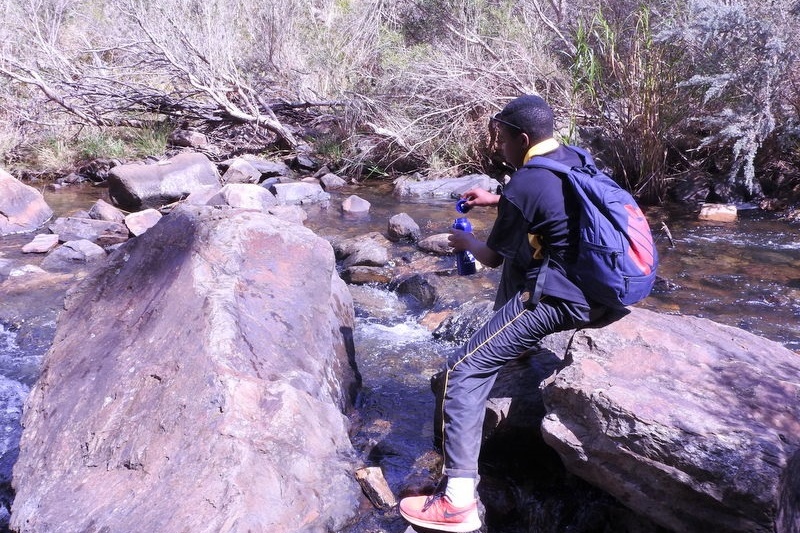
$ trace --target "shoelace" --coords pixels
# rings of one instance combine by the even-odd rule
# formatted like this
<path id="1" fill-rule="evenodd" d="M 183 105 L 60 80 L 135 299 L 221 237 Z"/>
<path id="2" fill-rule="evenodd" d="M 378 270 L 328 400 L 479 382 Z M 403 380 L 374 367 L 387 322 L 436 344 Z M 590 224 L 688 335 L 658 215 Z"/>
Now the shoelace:
<path id="1" fill-rule="evenodd" d="M 444 497 L 445 493 L 441 492 L 440 493 L 436 493 L 432 495 L 428 496 L 422 508 L 422 512 L 426 511 L 432 506 L 433 506 L 436 501 Z"/>

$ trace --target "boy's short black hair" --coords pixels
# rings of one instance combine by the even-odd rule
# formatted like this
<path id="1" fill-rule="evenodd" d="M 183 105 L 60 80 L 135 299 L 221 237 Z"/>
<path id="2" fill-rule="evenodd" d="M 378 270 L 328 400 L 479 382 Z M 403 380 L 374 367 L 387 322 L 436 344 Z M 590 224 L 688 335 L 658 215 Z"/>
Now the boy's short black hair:
<path id="1" fill-rule="evenodd" d="M 512 132 L 526 132 L 534 144 L 553 136 L 554 126 L 554 118 L 553 111 L 543 98 L 536 95 L 523 95 L 509 102 L 499 114 L 495 115 L 494 120 L 508 127 Z"/>

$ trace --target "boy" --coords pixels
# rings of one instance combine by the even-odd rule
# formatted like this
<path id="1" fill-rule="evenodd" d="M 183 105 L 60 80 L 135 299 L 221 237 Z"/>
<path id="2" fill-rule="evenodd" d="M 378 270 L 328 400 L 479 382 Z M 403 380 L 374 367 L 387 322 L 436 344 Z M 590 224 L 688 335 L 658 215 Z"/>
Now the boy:
<path id="1" fill-rule="evenodd" d="M 443 425 L 444 488 L 433 495 L 403 498 L 399 505 L 400 514 L 412 524 L 439 531 L 468 532 L 481 528 L 475 492 L 485 404 L 497 373 L 503 365 L 536 345 L 543 337 L 554 332 L 582 327 L 603 313 L 604 308 L 590 305 L 580 288 L 567 277 L 564 265 L 575 261 L 577 242 L 575 217 L 576 201 L 566 182 L 549 170 L 524 166 L 533 156 L 542 155 L 570 166 L 582 164 L 579 156 L 553 138 L 554 124 L 552 109 L 541 97 L 524 95 L 512 101 L 492 119 L 498 130 L 498 138 L 505 161 L 518 168 L 500 196 L 481 189 L 473 189 L 463 194 L 468 206 L 498 205 L 498 213 L 492 230 L 485 244 L 469 233 L 453 229 L 449 241 L 456 251 L 468 250 L 483 264 L 492 267 L 503 266 L 493 317 L 449 358 L 444 380 Z"/>

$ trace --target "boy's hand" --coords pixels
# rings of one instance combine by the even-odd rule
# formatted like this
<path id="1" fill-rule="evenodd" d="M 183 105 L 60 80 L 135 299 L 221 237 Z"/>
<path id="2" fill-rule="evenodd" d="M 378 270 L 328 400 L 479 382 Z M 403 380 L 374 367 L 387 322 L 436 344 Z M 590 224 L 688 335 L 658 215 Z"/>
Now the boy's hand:
<path id="1" fill-rule="evenodd" d="M 482 188 L 477 187 L 469 190 L 462 194 L 462 198 L 467 200 L 466 205 L 470 207 L 479 206 L 488 206 L 497 205 L 501 195 L 494 194 Z"/>
<path id="2" fill-rule="evenodd" d="M 470 250 L 473 248 L 473 243 L 477 240 L 473 234 L 457 229 L 451 228 L 451 235 L 449 235 L 448 240 L 450 245 L 456 252 Z"/>

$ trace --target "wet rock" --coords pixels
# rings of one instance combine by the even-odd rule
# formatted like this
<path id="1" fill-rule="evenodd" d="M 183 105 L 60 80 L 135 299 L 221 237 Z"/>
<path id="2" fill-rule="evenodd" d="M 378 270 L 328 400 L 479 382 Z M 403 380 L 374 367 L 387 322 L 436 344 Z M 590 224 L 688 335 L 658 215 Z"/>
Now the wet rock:
<path id="1" fill-rule="evenodd" d="M 152 209 L 147 209 L 145 210 L 129 214 L 125 218 L 125 224 L 132 235 L 139 236 L 152 227 L 162 218 L 162 214 L 158 210 Z"/>
<path id="2" fill-rule="evenodd" d="M 347 256 L 344 260 L 343 265 L 346 268 L 357 266 L 368 266 L 381 267 L 386 265 L 389 261 L 389 254 L 388 247 L 379 240 L 384 239 L 381 235 L 380 239 L 376 238 L 364 238 L 359 240 L 359 245 L 355 251 Z"/>
<path id="3" fill-rule="evenodd" d="M 59 242 L 59 235 L 50 233 L 50 234 L 37 234 L 32 241 L 22 247 L 22 253 L 47 253 L 56 247 Z"/>
<path id="4" fill-rule="evenodd" d="M 0 485 L 11 483 L 13 467 L 17 459 L 19 451 L 19 443 L 22 432 L 22 428 L 20 422 L 23 410 L 23 405 L 29 391 L 28 387 L 19 382 L 0 375 Z"/>
<path id="5" fill-rule="evenodd" d="M 257 184 L 261 178 L 261 172 L 252 165 L 246 160 L 237 158 L 229 161 L 228 168 L 222 176 L 222 184 Z"/>
<path id="6" fill-rule="evenodd" d="M 393 273 L 391 269 L 381 267 L 369 266 L 351 266 L 343 270 L 341 274 L 342 279 L 349 284 L 357 285 L 370 284 L 389 284 L 393 278 Z"/>
<path id="7" fill-rule="evenodd" d="M 346 213 L 357 214 L 361 214 L 369 212 L 371 205 L 368 201 L 363 199 L 356 195 L 351 195 L 342 202 L 342 211 Z"/>
<path id="8" fill-rule="evenodd" d="M 735 205 L 711 204 L 704 204 L 701 208 L 698 218 L 700 220 L 722 222 L 733 222 L 737 220 L 737 209 Z"/>
<path id="9" fill-rule="evenodd" d="M 122 223 L 91 219 L 92 218 L 60 217 L 48 226 L 52 233 L 58 234 L 62 242 L 81 240 L 87 240 L 102 246 L 108 246 L 129 240 L 129 229 Z"/>
<path id="10" fill-rule="evenodd" d="M 113 168 L 109 174 L 109 195 L 113 204 L 129 211 L 135 211 L 147 208 L 157 208 L 177 201 L 188 196 L 192 191 L 209 186 L 219 186 L 220 178 L 216 168 L 206 156 L 200 153 L 182 153 L 170 159 L 149 165 L 135 164 L 122 165 Z"/>
<path id="11" fill-rule="evenodd" d="M 795 353 L 774 342 L 700 318 L 663 315 L 634 307 L 629 315 L 603 328 L 578 331 L 568 352 L 573 361 L 544 391 L 548 413 L 541 427 L 547 442 L 558 451 L 567 469 L 618 498 L 625 505 L 673 531 L 772 532 L 780 476 L 787 462 L 800 446 L 800 383 L 800 361 Z"/>
<path id="12" fill-rule="evenodd" d="M 226 205 L 237 208 L 248 209 L 265 212 L 269 208 L 278 204 L 278 199 L 267 190 L 259 185 L 251 184 L 227 184 L 215 195 L 208 200 L 207 205 Z"/>
<path id="13" fill-rule="evenodd" d="M 26 403 L 23 435 L 13 480 L 16 492 L 10 528 L 22 531 L 43 531 L 68 524 L 71 531 L 89 531 L 99 524 L 111 531 L 341 531 L 357 510 L 359 489 L 351 474 L 353 454 L 343 411 L 350 406 L 358 380 L 352 362 L 353 305 L 346 286 L 336 274 L 334 256 L 328 243 L 305 228 L 262 213 L 180 205 L 144 235 L 125 244 L 110 257 L 108 264 L 69 295 L 42 373 Z"/>
<path id="14" fill-rule="evenodd" d="M 0 235 L 5 235 L 32 231 L 40 227 L 52 217 L 53 211 L 46 203 L 41 193 L 34 188 L 24 184 L 0 168 Z"/>
<path id="15" fill-rule="evenodd" d="M 390 240 L 397 241 L 408 241 L 415 242 L 420 239 L 421 233 L 419 225 L 406 213 L 400 213 L 390 217 L 388 224 L 388 236 Z"/>
<path id="16" fill-rule="evenodd" d="M 493 314 L 493 302 L 486 300 L 472 300 L 461 305 L 436 328 L 433 332 L 433 337 L 443 341 L 461 344 L 467 341 L 472 335 L 476 331 L 486 323 Z"/>
<path id="17" fill-rule="evenodd" d="M 438 234 L 432 235 L 422 239 L 417 243 L 418 248 L 423 251 L 439 255 L 451 255 L 454 253 L 452 248 L 449 243 L 449 233 L 442 233 Z"/>
<path id="18" fill-rule="evenodd" d="M 280 204 L 285 205 L 299 205 L 326 202 L 330 200 L 330 195 L 323 190 L 321 186 L 317 183 L 293 182 L 295 183 L 278 183 L 273 185 L 270 189 L 277 198 Z"/>
<path id="19" fill-rule="evenodd" d="M 341 260 L 346 258 L 362 249 L 369 248 L 382 248 L 388 252 L 388 248 L 392 245 L 380 232 L 371 232 L 360 236 L 346 239 L 334 239 L 331 243 L 335 252 L 337 259 Z"/>
<path id="20" fill-rule="evenodd" d="M 107 254 L 104 249 L 91 241 L 84 239 L 68 241 L 51 252 L 42 260 L 41 267 L 47 271 L 60 272 L 67 272 L 79 267 L 92 263 L 105 258 Z"/>
<path id="21" fill-rule="evenodd" d="M 796 451 L 790 459 L 781 477 L 779 491 L 778 510 L 776 520 L 776 531 L 780 533 L 800 531 L 800 451 Z"/>
<path id="22" fill-rule="evenodd" d="M 98 199 L 90 209 L 88 213 L 90 218 L 97 220 L 121 223 L 124 223 L 125 217 L 125 213 L 102 199 Z"/>
<path id="23" fill-rule="evenodd" d="M 387 510 L 396 505 L 397 501 L 388 485 L 380 467 L 365 467 L 355 471 L 355 476 L 361 486 L 363 491 L 376 508 Z"/>
<path id="24" fill-rule="evenodd" d="M 474 174 L 461 177 L 432 180 L 419 180 L 412 177 L 403 177 L 395 181 L 393 195 L 402 198 L 419 198 L 424 197 L 447 198 L 459 198 L 463 193 L 472 188 L 481 188 L 494 193 L 498 191 L 499 183 L 485 174 Z"/>
<path id="25" fill-rule="evenodd" d="M 333 190 L 342 188 L 346 186 L 347 182 L 339 176 L 335 174 L 328 172 L 319 178 L 322 185 L 325 190 Z"/>
<path id="26" fill-rule="evenodd" d="M 409 295 L 419 302 L 419 304 L 425 308 L 433 307 L 437 298 L 437 290 L 429 275 L 421 275 L 417 274 L 404 279 L 393 282 L 393 288 L 398 294 Z"/>
<path id="27" fill-rule="evenodd" d="M 28 387 L 17 381 L 8 378 L 4 375 L 0 375 L 0 528 L 7 531 L 10 517 L 10 510 L 14 495 L 11 489 L 11 483 L 13 475 L 13 467 L 17 459 L 19 451 L 19 443 L 22 432 L 21 419 L 24 401 L 28 394 Z M 0 340 L 5 341 L 2 324 L 0 324 Z M 8 371 L 4 367 L 4 372 Z"/>

